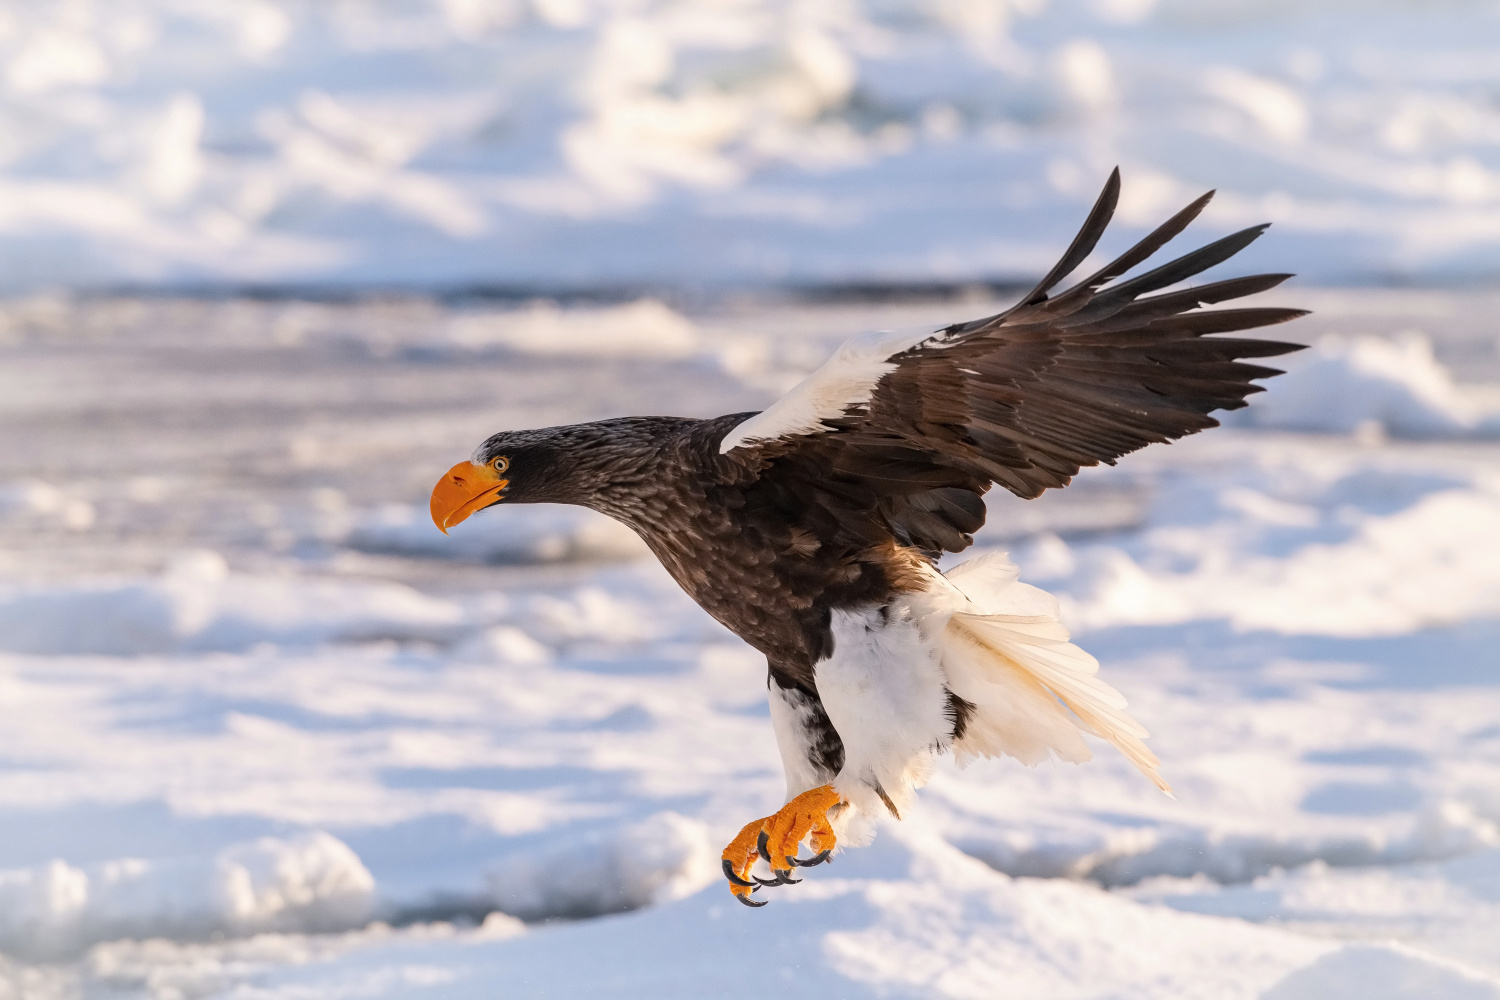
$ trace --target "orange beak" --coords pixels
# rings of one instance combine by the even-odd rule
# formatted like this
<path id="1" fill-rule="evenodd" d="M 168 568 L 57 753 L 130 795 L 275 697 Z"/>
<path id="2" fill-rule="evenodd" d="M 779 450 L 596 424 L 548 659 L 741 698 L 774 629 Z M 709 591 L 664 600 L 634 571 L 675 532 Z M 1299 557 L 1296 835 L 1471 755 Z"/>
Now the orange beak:
<path id="1" fill-rule="evenodd" d="M 431 494 L 430 509 L 433 522 L 445 535 L 448 528 L 461 522 L 475 512 L 497 501 L 510 481 L 504 479 L 490 466 L 465 461 L 453 466 L 436 484 Z"/>

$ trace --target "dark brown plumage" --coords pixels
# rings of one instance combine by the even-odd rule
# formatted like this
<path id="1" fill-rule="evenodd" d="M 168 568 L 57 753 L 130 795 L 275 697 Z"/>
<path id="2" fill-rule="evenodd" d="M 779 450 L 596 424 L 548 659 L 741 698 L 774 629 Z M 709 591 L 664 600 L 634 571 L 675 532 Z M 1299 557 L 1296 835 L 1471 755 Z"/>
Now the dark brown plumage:
<path id="1" fill-rule="evenodd" d="M 996 482 L 1024 499 L 1067 484 L 1079 468 L 1113 461 L 1138 448 L 1216 426 L 1211 410 L 1238 408 L 1275 369 L 1244 362 L 1297 350 L 1288 342 L 1213 336 L 1284 322 L 1302 314 L 1300 310 L 1272 308 L 1201 309 L 1274 287 L 1289 275 L 1250 276 L 1152 295 L 1227 259 L 1262 234 L 1264 226 L 1244 230 L 1131 279 L 1117 280 L 1180 232 L 1209 202 L 1206 194 L 1107 266 L 1053 297 L 1048 294 L 1093 251 L 1119 199 L 1117 171 L 1062 260 L 1017 306 L 995 316 L 953 325 L 880 359 L 867 389 L 839 399 L 811 425 L 769 409 L 756 426 L 783 427 L 783 433 L 745 441 L 721 454 L 723 441 L 755 414 L 733 414 L 705 420 L 643 416 L 495 435 L 478 447 L 468 474 L 462 462 L 434 492 L 434 516 L 443 528 L 488 502 L 558 502 L 589 506 L 633 527 L 682 587 L 710 614 L 767 656 L 771 677 L 796 720 L 811 774 L 832 782 L 845 766 L 844 738 L 830 721 L 820 694 L 819 670 L 835 653 L 834 615 L 876 608 L 888 621 L 896 597 L 931 587 L 932 565 L 941 553 L 965 549 L 986 518 L 982 495 Z M 947 690 L 947 732 L 934 735 L 939 744 L 959 740 L 975 706 Z M 491 483 L 481 501 L 474 474 Z M 874 789 L 894 812 L 888 793 L 874 780 Z M 816 382 L 810 398 L 827 403 Z"/>

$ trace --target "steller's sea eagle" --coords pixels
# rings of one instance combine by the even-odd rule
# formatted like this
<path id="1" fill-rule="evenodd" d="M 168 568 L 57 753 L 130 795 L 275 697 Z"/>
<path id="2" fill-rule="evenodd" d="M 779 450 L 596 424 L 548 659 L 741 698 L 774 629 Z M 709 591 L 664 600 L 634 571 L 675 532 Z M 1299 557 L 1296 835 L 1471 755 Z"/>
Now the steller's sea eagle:
<path id="1" fill-rule="evenodd" d="M 967 548 L 985 519 L 984 493 L 995 483 L 1026 499 L 1066 485 L 1080 469 L 1217 425 L 1210 411 L 1243 407 L 1257 380 L 1280 372 L 1238 360 L 1282 355 L 1300 344 L 1209 336 L 1285 322 L 1304 312 L 1285 308 L 1199 308 L 1271 289 L 1290 275 L 1247 276 L 1153 295 L 1233 256 L 1267 227 L 1245 229 L 1136 277 L 1117 281 L 1184 229 L 1213 196 L 1203 195 L 1113 262 L 1054 297 L 1047 294 L 1091 254 L 1117 205 L 1120 183 L 1117 169 L 1063 258 L 1019 304 L 999 314 L 916 336 L 866 335 L 846 342 L 824 365 L 764 411 L 711 418 L 635 417 L 495 434 L 444 475 L 431 493 L 432 518 L 443 531 L 479 510 L 500 503 L 568 503 L 599 510 L 633 528 L 697 604 L 768 658 L 771 717 L 787 776 L 788 800 L 779 812 L 746 825 L 722 854 L 731 891 L 748 906 L 759 886 L 790 884 L 792 868 L 826 861 L 837 842 L 862 839 L 879 812 L 898 816 L 942 750 L 961 760 L 1006 754 L 1032 765 L 1050 755 L 1078 763 L 1092 755 L 1080 732 L 1109 741 L 1163 791 L 1170 791 L 1120 693 L 1096 678 L 1097 660 L 1071 643 L 1050 595 L 1018 581 L 1018 570 L 1003 555 L 976 558 L 942 574 L 938 557 Z M 757 855 L 770 863 L 773 880 L 750 875 Z M 797 857 L 804 837 L 814 855 Z"/>

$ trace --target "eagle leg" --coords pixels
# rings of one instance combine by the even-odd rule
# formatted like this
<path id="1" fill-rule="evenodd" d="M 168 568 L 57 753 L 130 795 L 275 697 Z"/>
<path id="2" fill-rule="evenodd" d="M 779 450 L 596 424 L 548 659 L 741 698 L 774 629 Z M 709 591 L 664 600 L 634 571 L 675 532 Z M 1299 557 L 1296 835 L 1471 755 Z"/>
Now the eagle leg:
<path id="1" fill-rule="evenodd" d="M 723 868 L 732 893 L 747 905 L 763 905 L 748 898 L 761 885 L 774 886 L 796 884 L 802 880 L 790 878 L 793 867 L 809 867 L 827 860 L 837 842 L 827 814 L 842 801 L 831 785 L 823 785 L 796 796 L 774 815 L 748 823 L 724 850 L 722 857 Z M 759 856 L 765 858 L 772 866 L 773 880 L 764 880 L 750 875 L 750 870 Z M 816 855 L 804 860 L 797 858 L 798 846 L 805 837 Z M 775 858 L 784 858 L 784 866 L 776 864 Z"/>

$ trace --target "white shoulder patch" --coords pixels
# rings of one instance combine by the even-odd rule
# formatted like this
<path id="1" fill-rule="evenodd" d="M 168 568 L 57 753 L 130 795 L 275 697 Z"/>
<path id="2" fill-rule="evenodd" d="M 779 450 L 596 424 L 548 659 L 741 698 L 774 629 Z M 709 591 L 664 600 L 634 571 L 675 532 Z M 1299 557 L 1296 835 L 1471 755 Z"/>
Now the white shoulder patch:
<path id="1" fill-rule="evenodd" d="M 824 421 L 842 416 L 849 408 L 869 401 L 879 380 L 897 367 L 889 358 L 936 336 L 931 331 L 893 333 L 888 330 L 858 335 L 845 342 L 826 362 L 767 409 L 736 426 L 724 439 L 719 450 L 721 455 L 747 444 L 827 431 Z"/>

